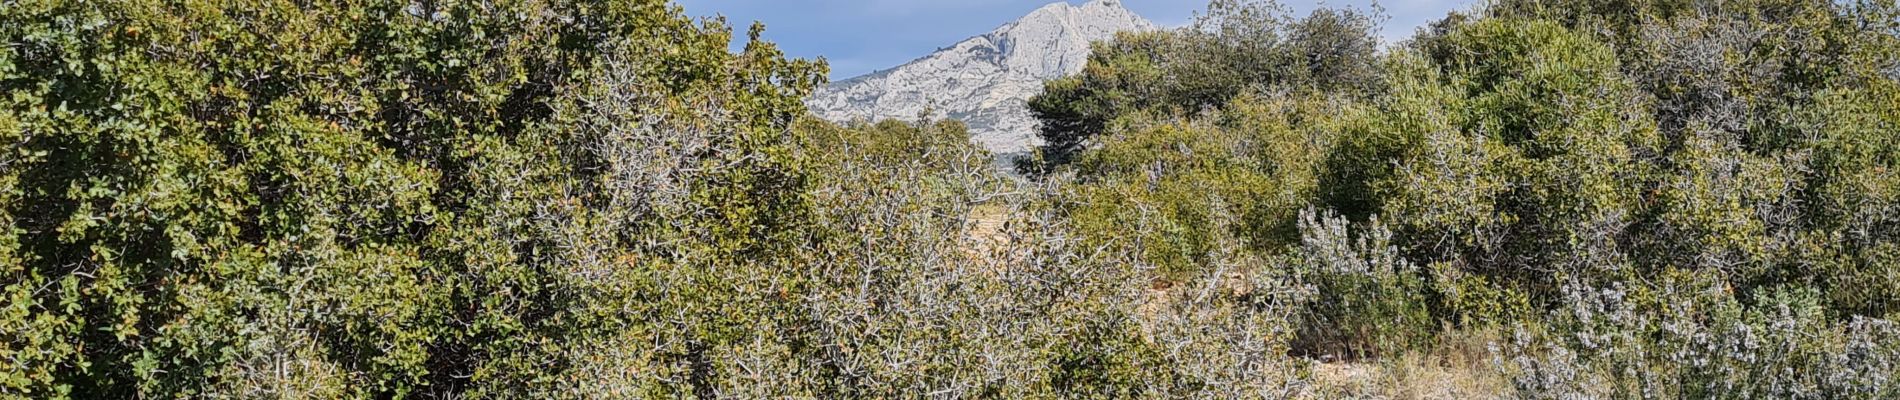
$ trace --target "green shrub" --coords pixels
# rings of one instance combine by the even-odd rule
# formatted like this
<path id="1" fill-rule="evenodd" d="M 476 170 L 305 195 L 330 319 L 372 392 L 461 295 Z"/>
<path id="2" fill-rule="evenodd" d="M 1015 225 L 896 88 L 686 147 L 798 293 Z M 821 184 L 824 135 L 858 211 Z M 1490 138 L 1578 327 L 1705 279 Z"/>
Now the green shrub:
<path id="1" fill-rule="evenodd" d="M 1886 398 L 1898 392 L 1891 378 L 1900 349 L 1890 345 L 1895 331 L 1892 322 L 1857 318 L 1842 324 L 1830 320 L 1821 299 L 1813 289 L 1784 288 L 1768 290 L 1746 303 L 1708 276 L 1673 272 L 1661 282 L 1593 286 L 1576 282 L 1565 287 L 1568 304 L 1550 315 L 1550 326 L 1520 326 L 1518 336 L 1501 350 L 1499 362 L 1514 375 L 1520 396 L 1531 398 L 1564 398 L 1582 395 L 1631 398 Z"/>
<path id="2" fill-rule="evenodd" d="M 1397 48 L 1375 49 L 1375 14 L 1325 9 L 1296 20 L 1274 2 L 1216 0 L 1193 26 L 1100 42 L 1083 75 L 1055 80 L 1031 103 L 1049 143 L 1029 180 L 999 175 L 959 122 L 818 122 L 800 103 L 825 75 L 822 63 L 788 59 L 753 26 L 739 52 L 723 19 L 691 20 L 667 1 L 199 2 L 38 0 L 0 6 L 0 220 L 0 391 L 1 398 L 893 398 L 1221 398 L 1321 396 L 1310 357 L 1362 362 L 1469 341 L 1444 335 L 1512 329 L 1511 339 L 1492 345 L 1497 367 L 1525 398 L 1900 398 L 1900 266 L 1900 9 L 1890 1 L 1748 0 L 1714 4 L 1604 0 L 1507 0 L 1443 20 Z"/>
<path id="3" fill-rule="evenodd" d="M 1356 99 L 1377 90 L 1381 77 L 1376 71 L 1375 16 L 1355 9 L 1320 9 L 1297 21 L 1286 17 L 1288 10 L 1274 1 L 1216 0 L 1190 27 L 1170 31 L 1119 34 L 1115 40 L 1094 44 L 1089 64 L 1079 76 L 1050 80 L 1043 93 L 1029 100 L 1030 111 L 1042 122 L 1040 136 L 1046 142 L 1039 150 L 1040 161 L 1021 166 L 1028 172 L 1045 174 L 1070 163 L 1112 129 L 1118 129 L 1117 120 L 1128 115 L 1194 115 L 1206 110 L 1225 109 L 1238 97 L 1251 94 L 1291 92 L 1316 92 Z"/>
<path id="4" fill-rule="evenodd" d="M 1422 270 L 1402 257 L 1393 243 L 1393 234 L 1375 217 L 1360 229 L 1352 229 L 1352 224 L 1336 215 L 1307 210 L 1301 216 L 1302 242 L 1297 253 L 1297 270 L 1302 281 L 1312 286 L 1314 291 L 1297 350 L 1316 356 L 1339 358 L 1357 358 L 1399 353 L 1425 343 L 1439 328 L 1429 309 L 1427 284 Z"/>
<path id="5" fill-rule="evenodd" d="M 12 145 L 1 160 L 5 309 L 0 336 L 0 391 L 32 397 L 514 397 L 535 391 L 592 357 L 575 347 L 667 326 L 636 310 L 677 311 L 679 305 L 719 304 L 748 312 L 688 324 L 679 346 L 630 355 L 654 364 L 709 365 L 695 349 L 735 345 L 741 325 L 783 308 L 756 307 L 765 288 L 708 284 L 667 288 L 664 271 L 756 271 L 790 262 L 809 217 L 799 162 L 789 151 L 790 122 L 804 113 L 799 101 L 823 74 L 815 63 L 788 60 L 756 37 L 742 54 L 728 51 L 731 34 L 721 22 L 695 23 L 664 2 L 247 2 L 207 3 L 33 1 L 0 8 L 1 139 Z M 703 142 L 628 150 L 644 128 Z M 670 192 L 632 200 L 661 181 L 629 179 L 658 164 Z M 706 380 L 679 379 L 678 392 L 711 390 Z"/>

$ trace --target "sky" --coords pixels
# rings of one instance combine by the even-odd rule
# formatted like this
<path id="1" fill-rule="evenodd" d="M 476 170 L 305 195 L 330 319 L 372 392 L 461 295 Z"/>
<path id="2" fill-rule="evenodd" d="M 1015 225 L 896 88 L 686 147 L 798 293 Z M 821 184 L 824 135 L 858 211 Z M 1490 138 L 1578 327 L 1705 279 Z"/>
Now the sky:
<path id="1" fill-rule="evenodd" d="M 791 56 L 801 58 L 825 57 L 830 64 L 834 81 L 897 66 L 976 35 L 986 33 L 1055 0 L 676 0 L 690 16 L 705 17 L 724 15 L 740 32 L 754 20 L 766 23 L 765 39 L 776 43 Z M 1381 34 L 1390 41 L 1409 37 L 1416 27 L 1443 16 L 1449 11 L 1469 8 L 1470 0 L 1389 0 L 1380 2 L 1389 17 Z M 1204 0 L 1122 0 L 1124 6 L 1158 24 L 1171 27 L 1187 24 L 1206 4 Z M 1315 0 L 1281 0 L 1301 16 L 1322 3 Z M 1335 7 L 1367 7 L 1372 0 L 1337 0 L 1323 3 Z M 1068 0 L 1075 5 L 1087 0 Z"/>

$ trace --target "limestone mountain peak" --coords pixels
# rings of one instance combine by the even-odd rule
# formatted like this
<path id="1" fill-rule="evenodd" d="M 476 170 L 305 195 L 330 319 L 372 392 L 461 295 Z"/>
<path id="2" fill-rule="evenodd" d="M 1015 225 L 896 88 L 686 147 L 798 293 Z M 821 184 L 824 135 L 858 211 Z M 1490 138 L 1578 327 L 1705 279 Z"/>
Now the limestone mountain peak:
<path id="1" fill-rule="evenodd" d="M 914 119 L 927 110 L 937 113 L 931 117 L 960 119 L 970 126 L 973 140 L 999 154 L 1026 151 L 1036 143 L 1036 122 L 1026 107 L 1028 99 L 1042 91 L 1042 81 L 1078 73 L 1086 64 L 1091 42 L 1110 39 L 1118 32 L 1155 30 L 1157 26 L 1122 6 L 1118 0 L 1095 0 L 1078 6 L 1065 2 L 1052 3 L 983 35 L 975 36 L 896 68 L 839 81 L 825 87 L 807 101 L 818 116 L 837 121 L 860 119 Z"/>

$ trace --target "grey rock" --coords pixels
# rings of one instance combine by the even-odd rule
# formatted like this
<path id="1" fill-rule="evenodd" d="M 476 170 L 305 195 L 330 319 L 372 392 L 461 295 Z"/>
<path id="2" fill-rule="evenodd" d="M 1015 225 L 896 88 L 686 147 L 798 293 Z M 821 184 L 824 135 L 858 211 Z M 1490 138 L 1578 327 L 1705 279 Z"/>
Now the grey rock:
<path id="1" fill-rule="evenodd" d="M 806 102 L 817 116 L 833 121 L 899 119 L 912 121 L 930 109 L 932 118 L 959 119 L 970 126 L 973 141 L 997 154 L 1021 153 L 1040 143 L 1035 134 L 1037 123 L 1026 107 L 1028 99 L 1040 93 L 1046 80 L 1079 73 L 1087 63 L 1091 42 L 1111 39 L 1117 32 L 1155 30 L 1157 26 L 1112 0 L 1096 0 L 1077 7 L 1065 2 L 1052 3 L 993 31 L 967 40 L 895 68 L 835 82 L 821 89 Z"/>

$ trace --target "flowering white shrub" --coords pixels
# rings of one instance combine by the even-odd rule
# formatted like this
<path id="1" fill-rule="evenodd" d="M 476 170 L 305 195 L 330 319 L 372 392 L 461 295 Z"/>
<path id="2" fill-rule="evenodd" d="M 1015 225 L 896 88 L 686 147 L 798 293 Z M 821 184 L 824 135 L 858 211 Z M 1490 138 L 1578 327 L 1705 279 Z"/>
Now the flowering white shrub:
<path id="1" fill-rule="evenodd" d="M 1767 292 L 1747 302 L 1706 281 L 1695 282 L 1693 277 L 1663 282 L 1655 287 L 1633 287 L 1618 282 L 1600 286 L 1577 282 L 1564 285 L 1566 303 L 1549 317 L 1550 324 L 1520 323 L 1512 340 L 1495 347 L 1499 367 L 1511 373 L 1521 396 L 1536 398 L 1720 398 L 1885 399 L 1900 394 L 1893 380 L 1900 354 L 1894 322 L 1860 317 L 1845 325 L 1831 324 L 1814 290 L 1786 289 Z"/>

